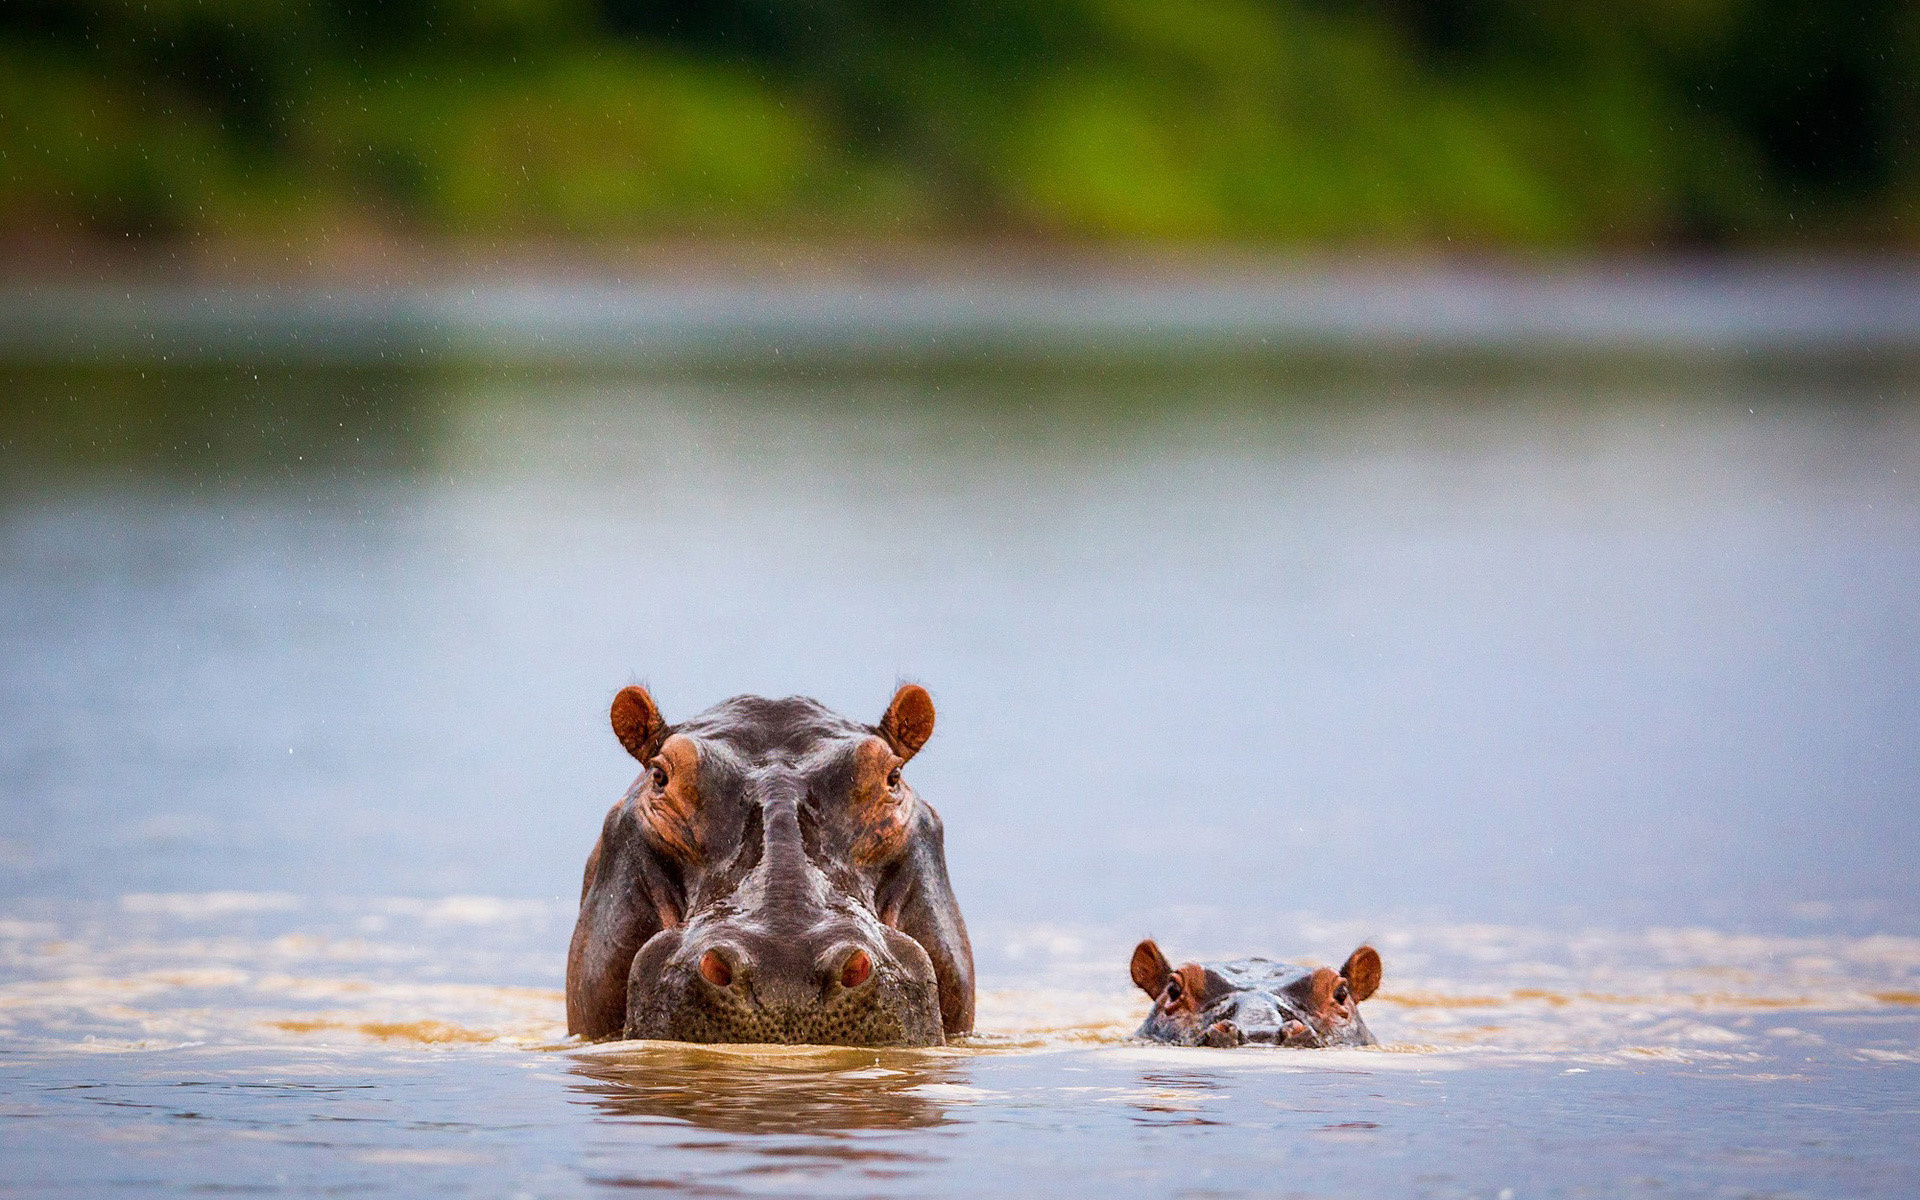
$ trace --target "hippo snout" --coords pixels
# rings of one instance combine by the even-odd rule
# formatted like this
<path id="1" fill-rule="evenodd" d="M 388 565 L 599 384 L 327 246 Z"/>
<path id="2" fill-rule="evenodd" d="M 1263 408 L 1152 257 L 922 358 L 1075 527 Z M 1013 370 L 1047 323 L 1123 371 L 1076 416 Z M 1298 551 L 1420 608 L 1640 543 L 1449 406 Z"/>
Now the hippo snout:
<path id="1" fill-rule="evenodd" d="M 899 968 L 878 948 L 851 941 L 838 941 L 807 960 L 806 954 L 755 954 L 738 940 L 722 939 L 691 947 L 680 957 L 692 959 L 693 971 L 716 1001 L 770 1004 L 776 1007 L 803 1008 L 814 1002 L 830 1006 L 878 989 L 883 975 L 875 970 L 876 959 L 885 961 L 894 974 Z M 675 963 L 675 968 L 685 971 L 685 962 Z"/>
<path id="2" fill-rule="evenodd" d="M 1230 1048 L 1245 1045 L 1288 1047 L 1311 1047 L 1321 1044 L 1312 1029 L 1299 1018 L 1281 1012 L 1264 997 L 1256 997 L 1249 1001 L 1241 1003 L 1231 1015 L 1214 1021 L 1201 1035 L 1200 1044 L 1222 1048 Z"/>
<path id="3" fill-rule="evenodd" d="M 724 929 L 663 932 L 636 955 L 629 994 L 634 998 L 625 1036 L 712 1043 L 773 1043 L 839 1045 L 927 1045 L 942 1041 L 937 982 L 930 960 L 917 943 L 889 930 L 851 934 L 840 930 L 807 939 Z"/>

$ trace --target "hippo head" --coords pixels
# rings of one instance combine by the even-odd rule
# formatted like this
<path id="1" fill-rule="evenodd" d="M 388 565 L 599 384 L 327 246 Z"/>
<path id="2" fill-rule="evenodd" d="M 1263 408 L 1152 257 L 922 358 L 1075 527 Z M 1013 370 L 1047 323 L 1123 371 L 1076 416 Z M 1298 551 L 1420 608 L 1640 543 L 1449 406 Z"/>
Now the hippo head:
<path id="1" fill-rule="evenodd" d="M 1130 964 L 1131 979 L 1156 1002 L 1138 1036 L 1181 1045 L 1235 1046 L 1249 1044 L 1294 1047 L 1358 1046 L 1376 1044 L 1358 1012 L 1358 1003 L 1375 993 L 1382 976 L 1381 956 L 1369 945 L 1357 948 L 1338 972 L 1326 967 L 1311 968 L 1252 958 L 1209 964 L 1191 962 L 1174 969 L 1151 938 L 1137 945 Z"/>
<path id="2" fill-rule="evenodd" d="M 923 687 L 902 686 L 876 726 L 849 721 L 808 698 L 736 697 L 678 725 L 667 725 L 644 689 L 627 687 L 612 702 L 616 737 L 646 769 L 609 813 L 588 862 L 568 966 L 568 1024 L 573 1035 L 701 1041 L 930 1046 L 973 1026 L 973 965 L 966 931 L 947 879 L 940 818 L 903 778 L 902 769 L 932 734 L 935 710 Z"/>

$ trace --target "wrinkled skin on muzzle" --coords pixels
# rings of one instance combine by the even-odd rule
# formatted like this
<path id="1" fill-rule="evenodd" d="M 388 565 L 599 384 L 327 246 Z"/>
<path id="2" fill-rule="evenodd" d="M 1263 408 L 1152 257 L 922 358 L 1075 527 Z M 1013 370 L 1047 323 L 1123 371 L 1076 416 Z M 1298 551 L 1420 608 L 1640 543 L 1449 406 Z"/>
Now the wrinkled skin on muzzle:
<path id="1" fill-rule="evenodd" d="M 1382 975 L 1379 954 L 1368 945 L 1357 948 L 1338 972 L 1326 967 L 1297 966 L 1257 957 L 1212 963 L 1190 962 L 1174 969 L 1151 938 L 1136 946 L 1130 966 L 1131 978 L 1155 1003 L 1136 1036 L 1177 1045 L 1227 1047 L 1254 1045 L 1295 1048 L 1376 1045 L 1357 1007 L 1377 989 Z"/>
<path id="2" fill-rule="evenodd" d="M 934 1045 L 973 1028 L 973 963 L 966 930 L 946 875 L 940 817 L 905 781 L 901 770 L 933 732 L 933 707 L 924 689 L 907 684 L 876 726 L 858 725 L 805 698 L 736 697 L 680 725 L 667 726 L 644 691 L 629 687 L 614 699 L 615 734 L 647 770 L 608 815 L 588 862 L 568 966 L 568 1031 L 583 1038 L 628 1037 L 687 1041 L 896 1046 Z"/>

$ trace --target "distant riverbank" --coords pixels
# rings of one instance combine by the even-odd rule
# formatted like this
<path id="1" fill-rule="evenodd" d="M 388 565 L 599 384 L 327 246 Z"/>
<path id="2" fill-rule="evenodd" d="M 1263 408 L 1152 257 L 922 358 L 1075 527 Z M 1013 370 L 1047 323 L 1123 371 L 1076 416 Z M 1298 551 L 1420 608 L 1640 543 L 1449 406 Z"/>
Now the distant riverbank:
<path id="1" fill-rule="evenodd" d="M 1257 355 L 1312 352 L 1364 357 L 1414 354 L 1736 356 L 1912 355 L 1920 351 L 1920 262 L 1837 261 L 1574 262 L 1551 266 L 1099 259 L 1032 261 L 949 257 L 919 265 L 842 261 L 676 263 L 651 269 L 426 270 L 391 283 L 380 276 L 241 282 L 151 276 L 0 283 L 0 358 L 15 362 L 240 363 L 257 361 L 358 362 L 476 359 L 580 364 L 777 366 L 799 362 L 1002 359 L 1076 362 L 1131 355 Z"/>
<path id="2" fill-rule="evenodd" d="M 1738 0 L 1706 5 L 1336 4 L 1298 0 L 1165 6 L 1122 0 L 883 5 L 824 0 L 708 5 L 529 1 L 506 5 L 106 5 L 54 1 L 0 7 L 0 229 L 118 244 L 275 237 L 302 251 L 350 229 L 471 239 L 810 236 L 1134 239 L 1282 247 L 1652 249 L 1915 246 L 1920 114 L 1912 99 L 1920 26 L 1893 0 L 1814 5 Z"/>

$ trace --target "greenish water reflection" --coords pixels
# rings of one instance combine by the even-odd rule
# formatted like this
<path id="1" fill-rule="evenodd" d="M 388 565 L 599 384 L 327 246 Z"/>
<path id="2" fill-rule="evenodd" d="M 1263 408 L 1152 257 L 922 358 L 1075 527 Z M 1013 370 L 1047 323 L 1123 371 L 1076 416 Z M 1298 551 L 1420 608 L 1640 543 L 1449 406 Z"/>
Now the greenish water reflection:
<path id="1" fill-rule="evenodd" d="M 576 1057 L 570 1068 L 584 1079 L 578 1090 L 603 1116 L 619 1118 L 663 1118 L 730 1133 L 815 1134 L 835 1131 L 925 1128 L 947 1123 L 940 1088 L 964 1088 L 968 1077 L 965 1062 L 943 1054 L 826 1049 L 719 1049 L 651 1044 L 599 1049 Z"/>
<path id="2" fill-rule="evenodd" d="M 0 472 L 17 487 L 76 474 L 106 475 L 129 481 L 187 479 L 209 484 L 394 474 L 425 466 L 442 436 L 444 391 L 420 370 L 373 367 L 324 371 L 238 368 L 11 368 L 0 368 L 0 391 L 9 401 L 0 407 Z"/>

